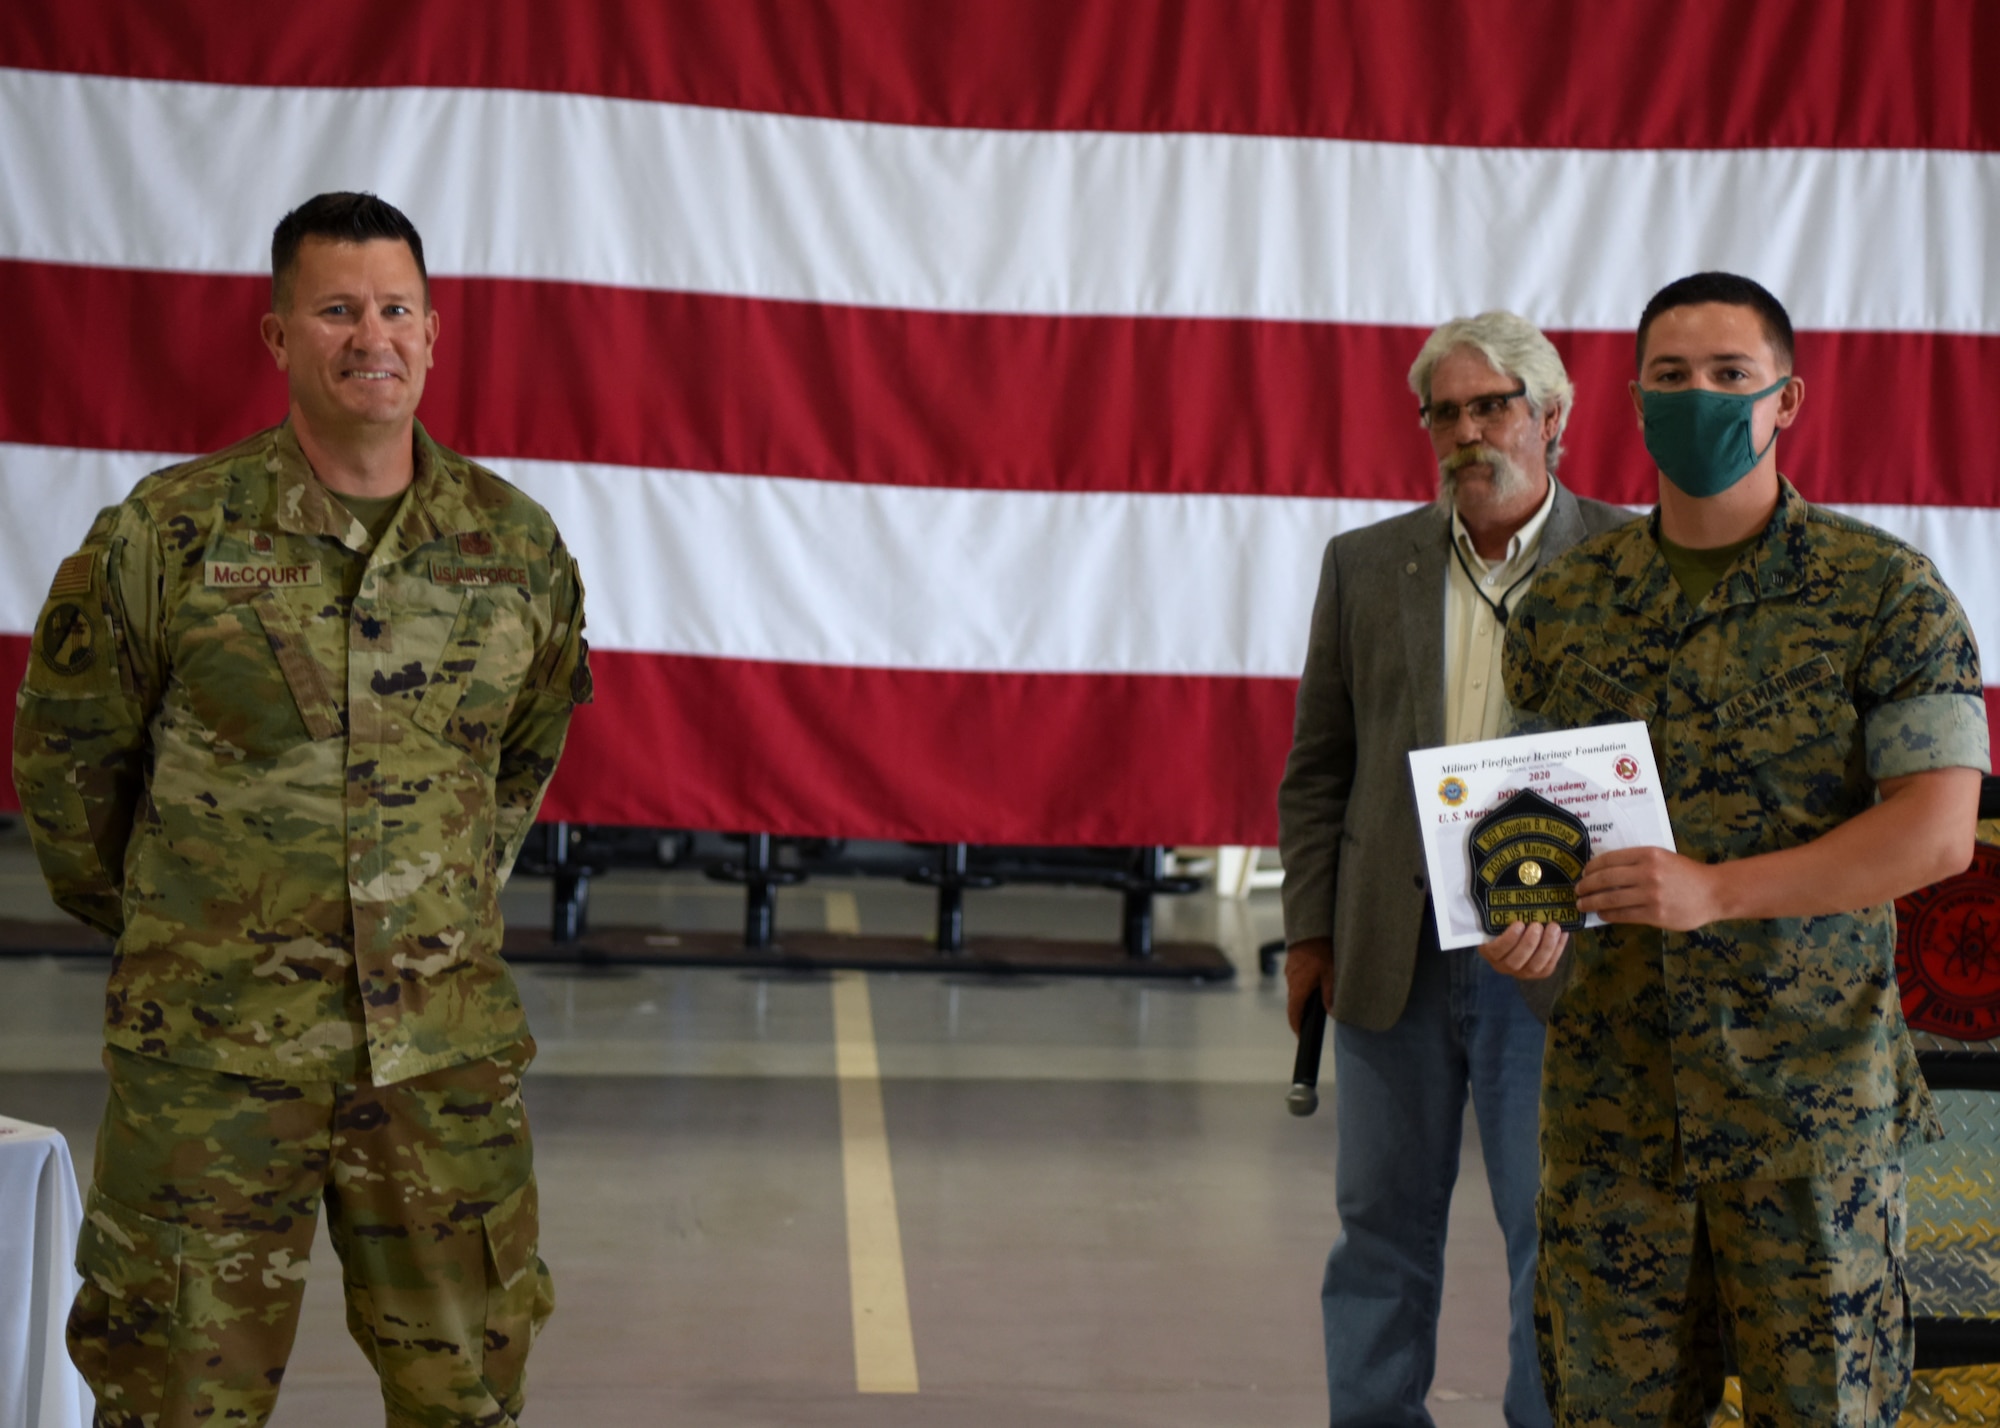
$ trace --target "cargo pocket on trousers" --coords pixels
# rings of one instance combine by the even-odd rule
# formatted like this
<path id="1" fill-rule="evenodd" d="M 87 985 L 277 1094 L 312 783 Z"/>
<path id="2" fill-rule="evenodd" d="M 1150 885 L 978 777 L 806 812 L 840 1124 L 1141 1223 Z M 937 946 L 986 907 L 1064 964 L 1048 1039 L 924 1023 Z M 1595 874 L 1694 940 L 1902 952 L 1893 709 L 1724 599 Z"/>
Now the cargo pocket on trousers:
<path id="1" fill-rule="evenodd" d="M 183 1249 L 181 1228 L 144 1215 L 104 1198 L 94 1186 L 87 1197 L 75 1264 L 84 1281 L 68 1319 L 67 1338 L 71 1353 L 107 1421 L 141 1421 L 164 1413 L 175 1358 L 175 1318 L 179 1295 Z"/>
<path id="2" fill-rule="evenodd" d="M 481 1216 L 486 1241 L 488 1282 L 483 1346 L 482 1375 L 490 1393 L 510 1415 L 518 1415 L 522 1407 L 525 1365 L 530 1344 L 553 1310 L 552 1284 L 538 1252 L 538 1197 L 535 1183 L 530 1180 Z"/>
<path id="3" fill-rule="evenodd" d="M 1873 1322 L 1873 1341 L 1867 1349 L 1868 1422 L 1898 1422 L 1915 1357 L 1914 1307 L 1906 1279 L 1906 1214 L 1905 1171 L 1901 1162 L 1893 1162 L 1875 1171 L 1862 1173 L 1873 1178 L 1881 1216 L 1883 1258 L 1881 1295 Z"/>

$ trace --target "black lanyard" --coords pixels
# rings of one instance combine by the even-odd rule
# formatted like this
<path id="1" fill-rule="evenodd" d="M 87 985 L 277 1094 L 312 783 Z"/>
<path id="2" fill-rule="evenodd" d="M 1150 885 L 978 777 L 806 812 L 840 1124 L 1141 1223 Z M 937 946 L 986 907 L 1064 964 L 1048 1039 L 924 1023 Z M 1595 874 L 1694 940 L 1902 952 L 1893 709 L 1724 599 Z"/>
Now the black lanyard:
<path id="1" fill-rule="evenodd" d="M 1536 573 L 1531 562 L 1529 570 L 1506 589 L 1498 603 L 1489 598 L 1481 587 L 1481 582 L 1471 569 L 1454 534 L 1448 532 L 1452 549 L 1475 594 L 1483 601 L 1494 614 L 1498 622 L 1504 626 L 1509 616 L 1508 602 L 1514 593 Z"/>

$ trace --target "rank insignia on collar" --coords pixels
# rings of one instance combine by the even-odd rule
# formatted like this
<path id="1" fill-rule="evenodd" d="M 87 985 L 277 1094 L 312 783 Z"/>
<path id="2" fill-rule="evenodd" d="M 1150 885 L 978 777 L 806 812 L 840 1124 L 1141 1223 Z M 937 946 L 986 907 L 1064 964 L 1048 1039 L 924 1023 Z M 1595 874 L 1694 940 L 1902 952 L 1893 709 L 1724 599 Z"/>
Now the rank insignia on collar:
<path id="1" fill-rule="evenodd" d="M 470 532 L 457 535 L 457 545 L 460 556 L 481 557 L 491 556 L 494 552 L 494 543 L 491 535 L 485 532 Z"/>
<path id="2" fill-rule="evenodd" d="M 1468 834 L 1472 893 L 1484 931 L 1493 936 L 1514 922 L 1552 922 L 1572 931 L 1583 923 L 1574 886 L 1591 854 L 1590 834 L 1580 818 L 1532 791 L 1522 790 L 1477 821 Z"/>

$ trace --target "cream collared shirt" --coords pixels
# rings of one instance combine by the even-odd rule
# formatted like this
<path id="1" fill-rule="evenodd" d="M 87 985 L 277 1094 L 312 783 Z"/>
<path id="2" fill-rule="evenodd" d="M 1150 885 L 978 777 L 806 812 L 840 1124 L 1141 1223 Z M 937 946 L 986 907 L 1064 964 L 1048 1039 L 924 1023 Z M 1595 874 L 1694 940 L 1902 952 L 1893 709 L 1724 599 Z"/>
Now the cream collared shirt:
<path id="1" fill-rule="evenodd" d="M 1459 516 L 1454 512 L 1450 534 L 1465 561 L 1448 554 L 1445 602 L 1445 743 L 1456 744 L 1500 737 L 1506 707 L 1501 678 L 1505 628 L 1487 603 L 1499 604 L 1518 580 L 1522 584 L 1506 602 L 1510 610 L 1527 590 L 1526 578 L 1533 570 L 1538 556 L 1541 536 L 1556 497 L 1553 478 L 1541 506 L 1510 540 L 1503 558 L 1490 564 L 1478 554 Z"/>

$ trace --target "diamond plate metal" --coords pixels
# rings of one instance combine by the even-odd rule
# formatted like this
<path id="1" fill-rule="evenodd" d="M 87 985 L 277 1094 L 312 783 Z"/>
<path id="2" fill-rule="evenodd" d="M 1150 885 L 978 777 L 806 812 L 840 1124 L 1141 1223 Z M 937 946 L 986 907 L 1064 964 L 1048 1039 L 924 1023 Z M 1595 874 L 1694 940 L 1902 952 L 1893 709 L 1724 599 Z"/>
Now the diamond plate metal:
<path id="1" fill-rule="evenodd" d="M 1910 1037 L 1915 1049 L 1920 1052 L 1933 1051 L 1974 1051 L 2000 1055 L 2000 1040 L 1978 1041 L 1965 1041 L 1929 1032 L 1911 1030 Z"/>
<path id="2" fill-rule="evenodd" d="M 2000 1365 L 1979 1365 L 1914 1373 L 1911 1388 L 1899 1425 L 2000 1425 Z"/>
<path id="3" fill-rule="evenodd" d="M 1965 1425 L 1974 1428 L 2000 1428 L 2000 1365 L 1982 1365 L 1915 1372 L 1903 1414 L 1898 1421 L 1899 1428 L 1913 1428 L 1917 1425 Z M 1743 1423 L 1738 1379 L 1727 1379 L 1722 1404 L 1711 1420 L 1711 1425 Z"/>
<path id="4" fill-rule="evenodd" d="M 1908 1247 L 1907 1276 L 1916 1315 L 1945 1318 L 2000 1318 L 2000 1095 L 1975 1091 L 1938 1091 L 1933 1094 L 1946 1134 L 1943 1141 L 1907 1148 Z"/>

